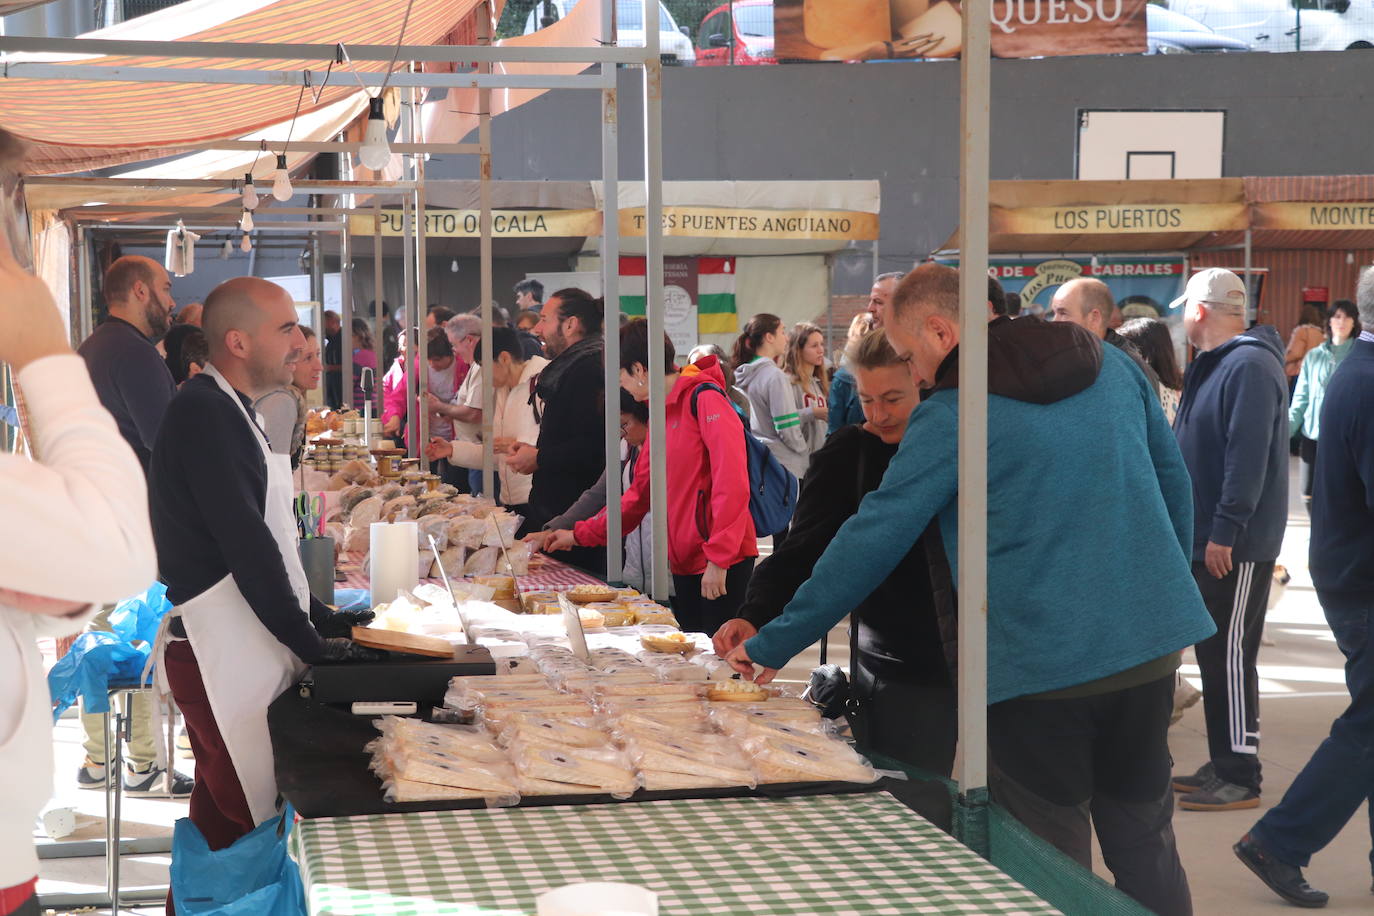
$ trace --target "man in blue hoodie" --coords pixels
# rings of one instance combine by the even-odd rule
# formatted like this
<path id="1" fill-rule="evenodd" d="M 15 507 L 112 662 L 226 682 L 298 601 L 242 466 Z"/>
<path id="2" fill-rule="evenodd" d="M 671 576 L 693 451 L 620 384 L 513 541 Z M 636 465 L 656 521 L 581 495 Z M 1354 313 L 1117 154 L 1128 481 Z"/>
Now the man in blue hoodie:
<path id="1" fill-rule="evenodd" d="M 1328 384 L 1320 417 L 1322 448 L 1317 452 L 1309 565 L 1319 600 L 1338 647 L 1346 659 L 1346 682 L 1352 700 L 1282 799 L 1233 848 L 1242 861 L 1285 901 L 1304 907 L 1325 906 L 1329 895 L 1308 885 L 1301 872 L 1313 855 L 1334 840 L 1374 792 L 1374 655 L 1369 642 L 1374 629 L 1374 330 L 1364 330 Z M 1361 276 L 1357 298 L 1362 325 L 1374 329 L 1374 267 Z"/>
<path id="2" fill-rule="evenodd" d="M 1119 888 L 1157 914 L 1190 914 L 1190 894 L 1172 832 L 1172 803 L 1166 735 L 1180 650 L 1214 631 L 1189 570 L 1192 508 L 1187 474 L 1157 397 L 1129 358 L 1076 325 L 1000 317 L 989 324 L 988 573 L 988 734 L 992 798 L 1046 840 L 1090 870 L 1093 827 Z M 931 521 L 938 516 L 945 553 L 957 565 L 957 490 L 959 279 L 955 269 L 931 263 L 918 266 L 899 285 L 883 323 L 889 340 L 922 387 L 934 389 L 914 413 L 878 489 L 869 493 L 835 537 L 780 616 L 730 653 L 732 664 L 764 681 L 865 599 L 905 557 Z M 1121 565 L 1113 559 L 1117 544 L 1139 544 L 1150 563 Z M 1084 576 L 1083 569 L 1110 567 L 1110 576 Z"/>
<path id="3" fill-rule="evenodd" d="M 1184 793 L 1179 806 L 1187 810 L 1229 810 L 1258 807 L 1260 790 L 1258 690 L 1256 663 L 1273 570 L 1286 527 L 1288 494 L 1287 395 L 1282 342 L 1274 328 L 1262 325 L 1246 330 L 1246 289 L 1240 278 L 1229 270 L 1211 267 L 1192 276 L 1181 299 L 1187 336 L 1200 353 L 1188 367 L 1174 429 L 1193 483 L 1195 517 L 1192 548 L 1193 574 L 1218 631 L 1195 646 L 1201 675 L 1210 760 L 1192 775 L 1174 778 L 1174 790 Z"/>

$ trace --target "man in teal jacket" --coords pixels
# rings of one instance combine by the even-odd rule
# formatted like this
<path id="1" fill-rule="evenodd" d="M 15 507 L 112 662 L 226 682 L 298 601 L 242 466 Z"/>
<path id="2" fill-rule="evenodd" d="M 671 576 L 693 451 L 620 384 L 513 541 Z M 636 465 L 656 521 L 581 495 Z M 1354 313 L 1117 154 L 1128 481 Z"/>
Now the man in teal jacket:
<path id="1" fill-rule="evenodd" d="M 1091 820 L 1118 887 L 1158 914 L 1190 914 L 1190 896 L 1172 832 L 1172 800 L 1166 736 L 1180 651 L 1215 631 L 1190 572 L 1193 494 L 1173 433 L 1143 375 L 1126 356 L 1075 325 L 1000 318 L 989 325 L 988 717 L 993 797 L 1043 838 L 1091 868 Z M 841 619 L 891 572 L 933 518 L 938 518 L 950 561 L 957 565 L 957 437 L 958 273 L 949 267 L 924 263 L 899 284 L 884 324 L 892 344 L 930 394 L 914 415 L 881 484 L 842 528 L 784 612 L 729 656 L 742 672 L 762 664 L 761 682 Z"/>

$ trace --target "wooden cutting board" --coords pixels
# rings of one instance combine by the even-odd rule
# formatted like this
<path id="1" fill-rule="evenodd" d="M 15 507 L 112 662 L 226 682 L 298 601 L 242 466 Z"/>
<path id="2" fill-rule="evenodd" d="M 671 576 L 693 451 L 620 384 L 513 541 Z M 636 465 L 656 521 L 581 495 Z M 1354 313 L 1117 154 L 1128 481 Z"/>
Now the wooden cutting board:
<path id="1" fill-rule="evenodd" d="M 454 646 L 446 640 L 441 638 L 380 629 L 354 626 L 352 630 L 352 640 L 360 645 L 371 648 L 436 658 L 450 659 L 454 657 Z"/>

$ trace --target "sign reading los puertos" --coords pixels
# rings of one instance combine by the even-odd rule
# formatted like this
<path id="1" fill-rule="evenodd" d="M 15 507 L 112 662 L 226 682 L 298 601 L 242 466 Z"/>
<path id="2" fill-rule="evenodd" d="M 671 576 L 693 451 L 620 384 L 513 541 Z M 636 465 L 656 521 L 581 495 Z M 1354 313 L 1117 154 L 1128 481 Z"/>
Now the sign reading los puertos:
<path id="1" fill-rule="evenodd" d="M 960 4 L 948 0 L 774 0 L 775 55 L 781 60 L 861 61 L 958 57 L 961 51 L 963 16 Z M 992 55 L 1003 58 L 1017 58 L 1101 54 L 1143 53 L 1146 49 L 1146 0 L 993 0 L 990 21 Z"/>
<path id="2" fill-rule="evenodd" d="M 1127 234 L 1173 232 L 1215 232 L 1245 228 L 1247 217 L 1245 204 L 1237 202 L 1197 204 L 1178 203 L 1075 205 L 1012 208 L 992 207 L 990 214 L 990 233 L 997 234 L 1035 235 L 1078 234 Z"/>

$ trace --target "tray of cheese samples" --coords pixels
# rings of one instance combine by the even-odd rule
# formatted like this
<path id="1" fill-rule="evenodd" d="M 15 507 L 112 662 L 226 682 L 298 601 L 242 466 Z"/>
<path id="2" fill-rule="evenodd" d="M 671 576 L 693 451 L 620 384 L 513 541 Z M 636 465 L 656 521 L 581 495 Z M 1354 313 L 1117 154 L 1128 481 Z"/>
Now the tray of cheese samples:
<path id="1" fill-rule="evenodd" d="M 741 794 L 784 794 L 797 791 L 859 791 L 876 787 L 880 776 L 807 701 L 745 681 L 718 675 L 679 652 L 606 646 L 591 650 L 589 663 L 562 645 L 533 646 L 529 658 L 498 663 L 496 675 L 453 677 L 438 716 L 446 723 L 394 716 L 373 720 L 378 735 L 366 747 L 386 801 L 402 804 L 459 802 L 490 806 L 593 800 L 601 801 Z"/>

